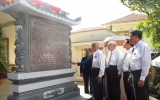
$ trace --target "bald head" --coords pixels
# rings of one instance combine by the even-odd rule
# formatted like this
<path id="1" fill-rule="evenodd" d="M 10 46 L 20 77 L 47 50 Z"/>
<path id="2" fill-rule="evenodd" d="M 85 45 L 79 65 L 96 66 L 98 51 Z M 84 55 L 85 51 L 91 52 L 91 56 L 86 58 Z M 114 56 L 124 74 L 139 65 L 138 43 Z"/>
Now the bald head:
<path id="1" fill-rule="evenodd" d="M 94 52 L 99 49 L 100 45 L 101 44 L 97 42 L 93 42 L 95 43 L 92 43 L 92 51 Z"/>

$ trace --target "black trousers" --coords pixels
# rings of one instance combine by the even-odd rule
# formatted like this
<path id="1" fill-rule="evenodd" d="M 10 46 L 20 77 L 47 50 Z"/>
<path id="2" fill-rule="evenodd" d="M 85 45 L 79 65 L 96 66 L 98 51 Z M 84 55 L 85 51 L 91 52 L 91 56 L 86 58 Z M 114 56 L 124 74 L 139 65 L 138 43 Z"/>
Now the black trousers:
<path id="1" fill-rule="evenodd" d="M 145 100 L 149 100 L 149 76 L 146 77 L 145 82 L 143 87 L 138 87 L 138 83 L 141 75 L 141 70 L 136 70 L 138 71 L 133 71 L 131 72 L 134 77 L 134 83 L 136 96 L 136 100 Z M 131 100 L 135 100 L 134 98 Z"/>
<path id="2" fill-rule="evenodd" d="M 84 87 L 85 93 L 87 93 L 90 94 L 88 93 L 92 94 L 92 88 L 91 79 L 91 75 L 84 73 L 83 73 Z M 90 92 L 89 89 L 89 85 L 88 87 L 89 84 L 90 82 Z"/>
<path id="3" fill-rule="evenodd" d="M 93 92 L 94 100 L 103 100 L 103 76 L 102 78 L 102 82 L 100 83 L 97 82 L 99 81 L 95 78 L 97 78 L 99 74 L 99 70 L 92 69 L 91 72 L 92 77 L 91 75 L 92 82 L 93 90 Z"/>
<path id="4" fill-rule="evenodd" d="M 107 67 L 107 79 L 108 93 L 108 99 L 111 100 L 120 100 L 120 93 L 121 95 L 120 86 L 120 81 L 117 77 L 118 73 L 117 66 L 114 66 L 110 65 L 108 69 Z"/>
<path id="5" fill-rule="evenodd" d="M 128 78 L 130 73 L 128 72 L 124 72 L 123 75 L 124 86 L 126 95 L 127 95 L 127 100 L 133 100 L 133 97 L 131 96 L 133 96 L 131 92 L 131 87 L 129 83 L 128 82 Z"/>

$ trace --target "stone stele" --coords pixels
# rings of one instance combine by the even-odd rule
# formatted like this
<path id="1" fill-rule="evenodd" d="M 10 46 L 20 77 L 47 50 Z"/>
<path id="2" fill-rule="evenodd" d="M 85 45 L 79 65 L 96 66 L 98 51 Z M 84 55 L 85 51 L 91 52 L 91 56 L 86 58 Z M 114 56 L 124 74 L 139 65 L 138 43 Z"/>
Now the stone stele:
<path id="1" fill-rule="evenodd" d="M 15 22 L 14 21 L 16 35 L 15 46 L 15 52 L 16 56 L 15 60 L 16 68 L 16 73 L 8 73 L 8 78 L 13 82 L 10 86 L 11 91 L 13 91 L 13 95 L 8 96 L 7 100 L 66 100 L 72 97 L 80 95 L 79 90 L 76 84 L 74 84 L 75 77 L 74 76 L 76 69 L 71 68 L 71 55 L 72 57 L 71 48 L 71 43 L 70 36 L 71 26 L 80 24 L 81 20 L 81 17 L 74 19 L 74 20 L 67 17 L 68 13 L 64 11 L 59 8 L 43 2 L 40 0 L 0 0 L 0 11 L 8 14 L 14 18 Z"/>

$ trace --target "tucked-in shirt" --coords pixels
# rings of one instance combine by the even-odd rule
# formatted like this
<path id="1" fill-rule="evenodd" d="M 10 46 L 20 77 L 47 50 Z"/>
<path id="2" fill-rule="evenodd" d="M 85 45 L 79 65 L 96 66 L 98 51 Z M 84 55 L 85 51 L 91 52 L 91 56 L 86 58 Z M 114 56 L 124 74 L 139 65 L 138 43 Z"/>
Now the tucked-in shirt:
<path id="1" fill-rule="evenodd" d="M 124 56 L 123 61 L 123 67 L 122 65 L 123 72 L 126 72 L 130 70 L 128 70 L 130 59 L 131 61 L 131 56 L 133 48 L 131 48 L 126 52 L 126 56 Z"/>
<path id="2" fill-rule="evenodd" d="M 98 77 L 102 77 L 104 75 L 105 65 L 105 57 L 102 51 L 98 50 L 94 52 L 93 55 L 93 60 L 92 67 L 100 68 Z"/>
<path id="3" fill-rule="evenodd" d="M 146 77 L 149 73 L 149 69 L 151 65 L 151 50 L 148 45 L 148 44 L 145 43 L 141 41 L 139 41 L 134 47 L 134 53 L 130 62 L 130 70 L 133 71 L 138 70 L 142 70 L 140 78 L 140 80 L 144 81 Z"/>
<path id="4" fill-rule="evenodd" d="M 110 61 L 109 63 L 108 61 L 109 65 L 116 65 L 117 66 L 118 74 L 120 75 L 122 72 L 122 64 L 123 56 L 122 52 L 118 51 L 120 50 L 114 49 L 113 51 L 109 53 L 108 59 L 110 58 Z M 111 59 L 110 56 L 110 55 L 111 55 Z M 112 53 L 112 56 L 111 54 Z"/>

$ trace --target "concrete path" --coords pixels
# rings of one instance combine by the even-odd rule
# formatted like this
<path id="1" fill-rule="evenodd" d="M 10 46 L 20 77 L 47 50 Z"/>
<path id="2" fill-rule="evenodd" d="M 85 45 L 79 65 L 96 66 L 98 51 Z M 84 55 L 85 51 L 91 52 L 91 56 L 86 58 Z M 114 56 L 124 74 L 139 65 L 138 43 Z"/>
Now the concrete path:
<path id="1" fill-rule="evenodd" d="M 78 86 L 80 89 L 80 96 L 72 98 L 73 99 L 68 99 L 71 100 L 86 100 L 92 97 L 90 96 L 92 95 L 86 94 L 84 92 L 84 86 L 82 85 L 78 85 Z"/>
<path id="2" fill-rule="evenodd" d="M 10 81 L 7 79 L 3 79 L 2 82 L 4 83 L 0 84 L 0 100 L 7 100 L 8 95 L 11 95 L 13 93 L 10 91 L 10 87 L 11 81 Z"/>

